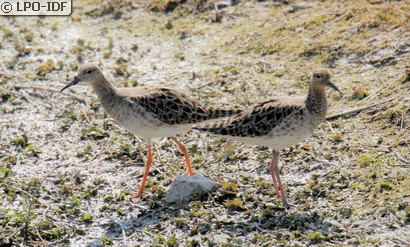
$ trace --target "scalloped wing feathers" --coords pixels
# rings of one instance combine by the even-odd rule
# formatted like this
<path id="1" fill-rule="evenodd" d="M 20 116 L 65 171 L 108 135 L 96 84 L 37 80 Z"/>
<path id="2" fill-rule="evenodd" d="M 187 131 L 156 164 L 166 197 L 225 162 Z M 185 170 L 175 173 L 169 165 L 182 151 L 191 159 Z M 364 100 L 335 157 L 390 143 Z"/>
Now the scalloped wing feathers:
<path id="1" fill-rule="evenodd" d="M 150 113 L 160 121 L 171 125 L 180 124 L 193 124 L 208 120 L 230 116 L 237 114 L 242 111 L 239 109 L 235 109 L 208 107 L 198 102 L 188 98 L 187 96 L 183 94 L 168 88 L 154 88 L 156 89 L 149 92 L 144 92 L 140 95 L 136 97 L 130 97 L 126 100 L 130 100 L 133 104 L 137 104 L 144 108 L 144 110 Z"/>
<path id="2" fill-rule="evenodd" d="M 253 137 L 267 135 L 275 128 L 278 127 L 287 122 L 290 117 L 296 114 L 302 114 L 304 109 L 304 105 L 298 104 L 291 105 L 282 103 L 277 100 L 270 100 L 259 104 L 251 109 L 243 112 L 234 117 L 209 124 L 197 126 L 193 128 L 203 131 L 210 132 L 214 134 L 235 136 L 242 137 Z"/>

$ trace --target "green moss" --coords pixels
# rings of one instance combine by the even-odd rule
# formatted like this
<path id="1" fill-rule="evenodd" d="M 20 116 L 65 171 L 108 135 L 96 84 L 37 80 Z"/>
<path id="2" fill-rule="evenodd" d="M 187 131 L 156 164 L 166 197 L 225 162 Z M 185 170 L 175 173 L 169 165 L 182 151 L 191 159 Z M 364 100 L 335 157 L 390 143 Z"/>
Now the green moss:
<path id="1" fill-rule="evenodd" d="M 56 31 L 58 29 L 59 23 L 58 22 L 54 22 L 51 26 L 51 30 Z"/>
<path id="2" fill-rule="evenodd" d="M 393 189 L 393 186 L 388 182 L 380 182 L 379 184 L 381 193 L 383 191 L 389 191 Z"/>
<path id="3" fill-rule="evenodd" d="M 80 219 L 80 221 L 81 221 L 85 223 L 91 223 L 93 220 L 93 216 L 89 214 L 83 214 Z"/>
<path id="4" fill-rule="evenodd" d="M 117 64 L 122 64 L 128 61 L 128 59 L 127 59 L 122 56 L 118 57 L 115 59 L 115 61 Z"/>
<path id="5" fill-rule="evenodd" d="M 27 40 L 25 41 L 32 42 L 34 35 L 34 34 L 35 33 L 32 32 L 24 34 L 24 38 Z"/>
<path id="6" fill-rule="evenodd" d="M 378 238 L 371 238 L 367 239 L 368 244 L 369 243 L 376 244 L 381 241 L 380 240 L 379 238 Z"/>
<path id="7" fill-rule="evenodd" d="M 375 160 L 372 156 L 364 155 L 363 156 L 362 155 L 358 161 L 358 165 L 361 167 L 366 167 L 375 162 Z"/>
<path id="8" fill-rule="evenodd" d="M 231 243 L 222 243 L 222 244 L 218 246 L 222 247 L 234 247 L 235 245 Z"/>
<path id="9" fill-rule="evenodd" d="M 245 181 L 250 181 L 252 177 L 250 175 L 246 174 L 241 174 L 241 176 L 244 182 Z"/>
<path id="10" fill-rule="evenodd" d="M 75 112 L 74 113 L 73 109 L 64 109 L 64 111 L 62 115 L 70 119 L 71 120 L 77 120 L 77 116 Z"/>
<path id="11" fill-rule="evenodd" d="M 59 185 L 60 192 L 61 194 L 66 195 L 72 195 L 73 193 L 73 188 L 68 184 L 64 184 L 60 186 Z"/>
<path id="12" fill-rule="evenodd" d="M 89 143 L 87 143 L 83 150 L 77 151 L 76 156 L 79 157 L 84 157 L 86 155 L 91 153 L 92 149 L 92 145 Z"/>
<path id="13" fill-rule="evenodd" d="M 238 185 L 236 183 L 232 183 L 224 181 L 221 181 L 221 185 L 223 190 L 227 192 L 237 193 L 238 191 Z"/>
<path id="14" fill-rule="evenodd" d="M 201 210 L 191 210 L 189 216 L 190 214 L 190 217 L 200 218 L 201 217 L 205 214 L 205 212 Z"/>
<path id="15" fill-rule="evenodd" d="M 229 209 L 236 210 L 246 210 L 246 207 L 245 209 L 243 201 L 237 198 L 232 200 L 227 200 L 224 202 L 224 206 Z"/>
<path id="16" fill-rule="evenodd" d="M 32 49 L 31 47 L 26 46 L 22 45 L 24 46 L 17 46 L 16 49 L 18 52 L 18 56 L 20 57 L 25 56 L 31 53 Z M 25 76 L 28 77 L 26 74 Z M 22 74 L 24 75 L 24 73 Z"/>
<path id="17" fill-rule="evenodd" d="M 10 169 L 6 167 L 0 166 L 0 176 L 1 178 L 5 178 L 9 176 L 11 171 Z"/>
<path id="18" fill-rule="evenodd" d="M 102 178 L 96 177 L 93 179 L 93 184 L 96 185 L 100 185 L 106 183 L 106 180 Z"/>
<path id="19" fill-rule="evenodd" d="M 222 152 L 221 152 L 216 155 L 216 159 L 219 160 L 223 160 L 230 159 L 230 155 L 231 157 L 235 152 L 235 145 L 225 145 L 223 148 Z M 210 95 L 207 96 L 211 97 L 216 97 L 218 95 L 216 92 L 214 96 Z"/>
<path id="20" fill-rule="evenodd" d="M 40 232 L 41 237 L 45 240 L 52 240 L 61 238 L 62 236 L 66 234 L 66 229 L 63 227 L 57 227 L 49 231 L 44 231 Z"/>
<path id="21" fill-rule="evenodd" d="M 169 235 L 167 240 L 166 242 L 166 246 L 171 247 L 179 246 L 178 245 L 178 241 L 175 236 L 174 234 L 170 235 Z"/>
<path id="22" fill-rule="evenodd" d="M 109 246 L 113 245 L 113 239 L 108 237 L 103 237 L 99 239 L 100 243 L 104 246 Z"/>
<path id="23" fill-rule="evenodd" d="M 77 40 L 77 44 L 80 46 L 84 46 L 85 42 L 85 39 L 83 38 L 78 38 Z"/>
<path id="24" fill-rule="evenodd" d="M 85 199 L 89 199 L 89 198 L 97 196 L 98 192 L 98 189 L 88 189 L 84 191 L 83 194 L 83 198 Z"/>
<path id="25" fill-rule="evenodd" d="M 76 196 L 73 196 L 71 199 L 70 203 L 72 207 L 82 206 L 80 205 L 82 204 L 80 198 Z"/>
<path id="26" fill-rule="evenodd" d="M 164 240 L 166 239 L 162 236 L 163 235 L 159 233 L 154 237 L 153 241 L 155 246 L 156 245 L 164 245 L 166 241 Z"/>
<path id="27" fill-rule="evenodd" d="M 187 247 L 196 247 L 201 246 L 199 241 L 195 239 L 189 239 L 186 243 Z"/>
<path id="28" fill-rule="evenodd" d="M 317 231 L 316 231 L 312 233 L 308 236 L 308 240 L 313 243 L 319 243 L 325 239 L 325 238 L 322 234 L 321 232 Z"/>
<path id="29" fill-rule="evenodd" d="M 10 156 L 4 157 L 2 161 L 5 162 L 6 165 L 9 166 L 16 165 L 17 163 L 17 156 L 13 155 L 8 155 Z"/>
<path id="30" fill-rule="evenodd" d="M 104 131 L 98 127 L 94 126 L 92 127 L 90 127 L 86 128 L 86 130 L 85 135 L 84 133 L 81 137 L 82 140 L 88 139 L 97 140 L 105 139 L 104 138 L 109 136 L 109 133 L 106 131 Z"/>
<path id="31" fill-rule="evenodd" d="M 337 133 L 331 134 L 333 135 L 329 138 L 330 140 L 331 141 L 335 143 L 338 143 L 343 141 L 344 135 L 343 133 L 339 132 Z"/>
<path id="32" fill-rule="evenodd" d="M 266 190 L 265 194 L 266 193 L 270 194 L 273 193 L 272 189 L 272 185 L 270 181 L 265 181 L 264 179 L 260 178 L 258 178 L 255 182 L 255 186 L 258 187 L 259 187 L 264 190 Z"/>
<path id="33" fill-rule="evenodd" d="M 16 226 L 20 225 L 24 222 L 25 218 L 25 216 L 23 212 L 18 212 L 14 213 L 9 213 L 5 214 L 3 221 L 3 226 L 7 225 L 6 224 L 10 226 Z"/>
<path id="34" fill-rule="evenodd" d="M 291 240 L 296 239 L 297 239 L 303 236 L 301 232 L 297 230 L 296 231 L 292 231 L 290 238 Z"/>
<path id="35" fill-rule="evenodd" d="M 177 218 L 176 221 L 176 227 L 180 229 L 185 229 L 189 226 L 185 218 Z"/>
<path id="36" fill-rule="evenodd" d="M 150 0 L 147 8 L 152 11 L 159 12 L 167 12 L 172 11 L 178 6 L 181 1 L 182 0 Z"/>
<path id="37" fill-rule="evenodd" d="M 36 69 L 38 77 L 39 76 L 44 76 L 46 75 L 55 69 L 54 67 L 54 63 L 52 59 L 48 59 L 46 62 L 41 65 Z"/>
<path id="38" fill-rule="evenodd" d="M 101 207 L 100 212 L 111 211 L 115 211 L 115 208 L 112 206 L 109 205 L 105 205 Z M 108 202 L 107 200 L 106 202 Z"/>
<path id="39" fill-rule="evenodd" d="M 234 65 L 228 65 L 224 67 L 224 71 L 225 70 L 229 71 L 232 75 L 236 75 L 240 74 L 241 70 L 242 70 L 241 68 Z"/>
<path id="40" fill-rule="evenodd" d="M 144 159 L 146 154 L 138 152 L 135 151 L 135 147 L 132 146 L 128 144 L 124 144 L 122 145 L 116 149 L 111 151 L 107 151 L 107 159 L 112 159 L 131 160 L 142 160 Z"/>
<path id="41" fill-rule="evenodd" d="M 36 224 L 37 228 L 41 229 L 42 230 L 49 230 L 55 228 L 56 226 L 53 221 L 45 220 L 47 221 L 42 221 Z"/>
<path id="42" fill-rule="evenodd" d="M 326 153 L 325 155 L 324 153 L 324 158 L 327 160 L 332 160 L 333 158 L 333 154 L 331 153 Z"/>
<path id="43" fill-rule="evenodd" d="M 121 64 L 115 67 L 114 68 L 115 73 L 119 76 L 124 76 L 128 77 L 130 74 L 127 69 L 127 65 L 125 64 Z"/>
<path id="44" fill-rule="evenodd" d="M 339 211 L 341 217 L 345 219 L 347 219 L 351 217 L 352 213 L 353 213 L 351 208 L 349 208 L 343 207 L 345 208 L 340 208 Z"/>
<path id="45" fill-rule="evenodd" d="M 14 36 L 14 32 L 9 29 L 4 28 L 3 31 L 2 29 L 5 38 Z"/>
<path id="46" fill-rule="evenodd" d="M 75 228 L 75 233 L 79 235 L 85 235 L 85 233 L 86 233 L 88 229 L 86 228 Z"/>
<path id="47" fill-rule="evenodd" d="M 108 37 L 107 40 L 108 38 L 108 49 L 111 50 L 113 48 L 114 42 L 112 37 Z"/>
<path id="48" fill-rule="evenodd" d="M 133 79 L 134 80 L 124 80 L 124 84 L 123 82 L 124 87 L 136 87 L 140 84 L 139 83 L 138 81 Z"/>
<path id="49" fill-rule="evenodd" d="M 16 199 L 17 195 L 16 196 L 16 191 L 12 190 L 9 190 L 7 194 L 7 195 L 6 199 L 11 202 L 12 201 Z"/>
<path id="50" fill-rule="evenodd" d="M 23 147 L 27 147 L 28 145 L 28 138 L 26 134 L 24 134 L 20 137 L 15 139 L 14 142 L 15 145 Z"/>
<path id="51" fill-rule="evenodd" d="M 406 208 L 405 213 L 405 221 L 407 224 L 410 223 L 410 206 Z"/>
<path id="52" fill-rule="evenodd" d="M 120 207 L 116 207 L 115 212 L 119 215 L 123 216 L 124 214 L 124 210 Z"/>
<path id="53" fill-rule="evenodd" d="M 32 178 L 31 178 L 28 185 L 31 187 L 36 187 L 40 185 L 41 183 L 41 182 L 40 178 L 34 177 Z"/>
<path id="54" fill-rule="evenodd" d="M 108 51 L 104 51 L 102 55 L 103 55 L 104 58 L 109 58 L 111 56 L 112 52 L 111 50 L 106 50 Z"/>
<path id="55" fill-rule="evenodd" d="M 352 100 L 358 99 L 356 100 L 361 100 L 368 96 L 369 93 L 363 88 L 354 88 L 354 91 L 351 97 Z"/>
<path id="56" fill-rule="evenodd" d="M 184 57 L 183 53 L 176 53 L 175 56 L 175 58 L 181 61 L 184 61 L 185 59 L 185 55 Z"/>
<path id="57" fill-rule="evenodd" d="M 204 158 L 201 156 L 195 156 L 192 160 L 192 168 L 196 169 L 200 168 L 202 163 L 204 162 Z"/>
<path id="58" fill-rule="evenodd" d="M 38 157 L 39 152 L 40 153 L 32 143 L 31 143 L 25 148 L 27 149 L 23 152 L 29 156 L 33 156 Z"/>

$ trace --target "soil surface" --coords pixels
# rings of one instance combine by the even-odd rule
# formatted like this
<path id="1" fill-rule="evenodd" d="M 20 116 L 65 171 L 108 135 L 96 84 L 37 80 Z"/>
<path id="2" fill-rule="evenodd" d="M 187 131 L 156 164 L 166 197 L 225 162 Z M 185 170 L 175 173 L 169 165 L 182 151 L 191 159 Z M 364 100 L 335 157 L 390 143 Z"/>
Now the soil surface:
<path id="1" fill-rule="evenodd" d="M 139 1 L 90 1 L 74 1 L 73 15 L 66 17 L 0 17 L 0 246 L 348 246 L 410 246 L 410 1 L 231 1 L 220 2 L 165 0 Z M 329 117 L 310 138 L 296 146 L 283 150 L 280 157 L 282 178 L 292 209 L 285 211 L 275 193 L 267 168 L 272 156 L 270 149 L 234 142 L 195 131 L 177 136 L 189 149 L 195 173 L 211 178 L 223 186 L 219 190 L 182 206 L 167 204 L 165 198 L 168 187 L 177 175 L 187 175 L 183 156 L 169 139 L 158 140 L 153 147 L 154 163 L 148 178 L 145 197 L 138 200 L 130 197 L 137 192 L 142 178 L 147 147 L 145 142 L 129 133 L 107 116 L 89 85 L 80 84 L 62 93 L 58 91 L 75 76 L 78 66 L 88 62 L 98 63 L 107 77 L 119 88 L 145 85 L 173 87 L 207 104 L 240 106 L 246 108 L 259 101 L 284 96 L 302 96 L 307 94 L 309 74 L 314 68 L 323 67 L 332 70 L 332 80 L 344 93 L 343 97 L 329 88 Z"/>

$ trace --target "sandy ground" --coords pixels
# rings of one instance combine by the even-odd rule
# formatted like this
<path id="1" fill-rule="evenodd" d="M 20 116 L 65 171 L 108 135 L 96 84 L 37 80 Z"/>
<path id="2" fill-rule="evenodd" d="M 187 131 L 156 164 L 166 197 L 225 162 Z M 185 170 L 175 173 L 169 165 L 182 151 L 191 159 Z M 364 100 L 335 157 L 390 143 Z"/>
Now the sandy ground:
<path id="1" fill-rule="evenodd" d="M 410 41 L 409 1 L 376 1 L 240 2 L 232 6 L 218 5 L 218 12 L 210 2 L 174 4 L 166 1 L 137 2 L 75 1 L 71 17 L 0 17 L 0 216 L 0 244 L 4 246 L 207 246 L 410 246 Z M 165 203 L 166 192 L 175 175 L 187 175 L 183 157 L 170 140 L 158 140 L 154 146 L 154 164 L 149 177 L 145 196 L 141 201 L 130 198 L 138 189 L 142 177 L 146 152 L 146 143 L 126 131 L 107 116 L 89 86 L 82 83 L 64 93 L 57 92 L 76 75 L 77 66 L 87 62 L 98 63 L 108 78 L 117 86 L 161 85 L 181 90 L 195 99 L 211 104 L 236 105 L 246 108 L 259 101 L 275 97 L 305 95 L 310 71 L 319 66 L 332 70 L 332 79 L 344 92 L 344 98 L 329 89 L 330 115 L 370 106 L 355 113 L 329 119 L 306 141 L 283 151 L 280 158 L 282 176 L 292 209 L 286 212 L 275 194 L 267 168 L 272 152 L 264 147 L 254 147 L 193 131 L 178 137 L 189 149 L 195 172 L 215 180 L 224 186 L 218 191 L 181 207 Z"/>

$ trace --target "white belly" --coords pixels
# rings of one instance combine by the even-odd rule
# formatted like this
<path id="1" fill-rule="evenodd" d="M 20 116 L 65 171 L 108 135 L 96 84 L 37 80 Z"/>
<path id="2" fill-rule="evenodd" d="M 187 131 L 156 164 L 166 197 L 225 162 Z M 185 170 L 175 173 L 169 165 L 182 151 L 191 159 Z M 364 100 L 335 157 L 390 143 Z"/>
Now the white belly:
<path id="1" fill-rule="evenodd" d="M 131 118 L 119 123 L 121 125 L 128 131 L 135 135 L 143 138 L 149 140 L 154 138 L 171 137 L 177 135 L 175 134 L 186 132 L 190 130 L 192 126 L 191 124 L 179 125 L 171 125 L 146 120 L 147 119 L 135 119 L 134 122 Z"/>
<path id="2" fill-rule="evenodd" d="M 302 132 L 304 133 L 299 132 L 297 133 L 295 132 L 288 135 L 274 135 L 272 132 L 270 135 L 254 137 L 248 137 L 226 136 L 222 136 L 232 140 L 233 140 L 252 145 L 258 145 L 268 147 L 273 149 L 279 151 L 287 147 L 293 146 L 303 141 L 309 137 L 311 133 Z"/>
<path id="3" fill-rule="evenodd" d="M 223 137 L 252 145 L 259 145 L 271 148 L 277 151 L 279 151 L 287 147 L 293 146 L 305 140 L 310 137 L 313 131 L 317 127 L 316 123 L 312 123 L 308 121 L 302 122 L 293 119 L 285 123 L 280 126 L 277 126 L 273 129 L 266 135 L 262 136 L 251 137 L 229 136 L 227 135 Z"/>

